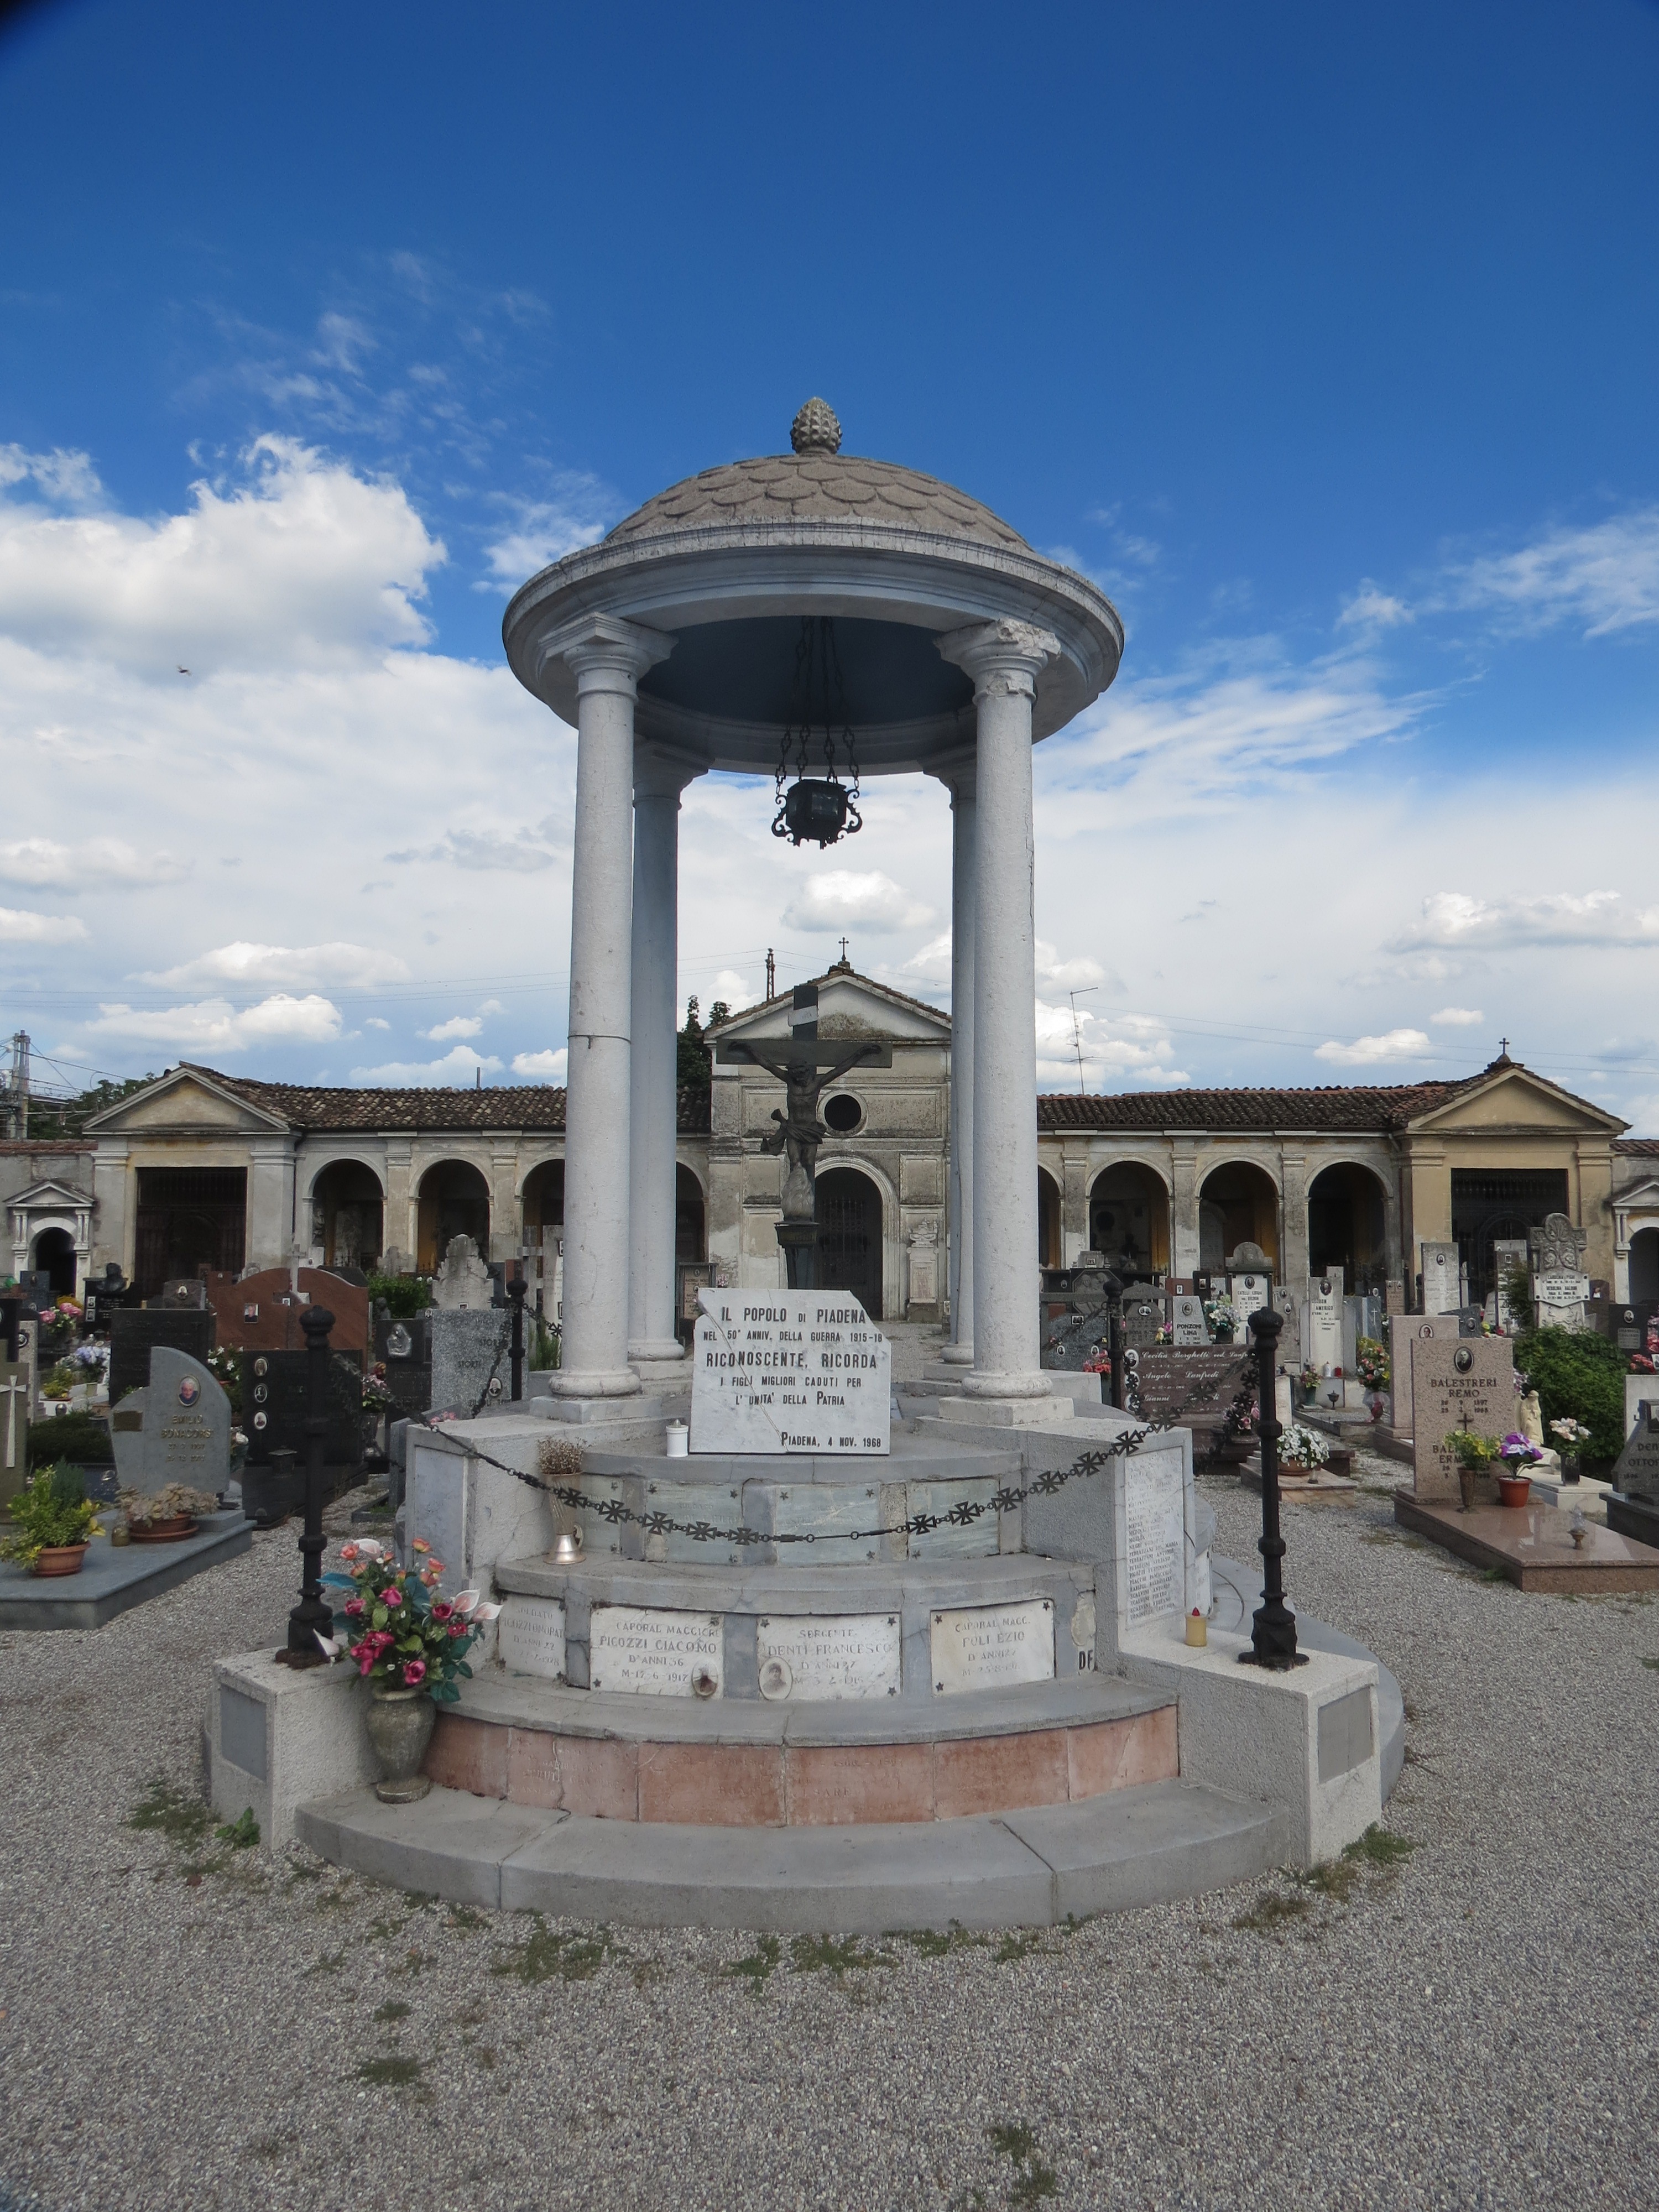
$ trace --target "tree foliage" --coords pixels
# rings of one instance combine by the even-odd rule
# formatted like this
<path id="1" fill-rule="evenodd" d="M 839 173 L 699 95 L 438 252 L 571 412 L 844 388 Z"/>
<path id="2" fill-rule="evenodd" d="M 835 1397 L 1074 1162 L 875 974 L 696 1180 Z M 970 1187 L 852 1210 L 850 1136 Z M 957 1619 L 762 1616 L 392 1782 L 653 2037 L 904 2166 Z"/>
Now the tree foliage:
<path id="1" fill-rule="evenodd" d="M 1616 1458 L 1624 1443 L 1624 1377 L 1628 1367 L 1628 1355 L 1600 1334 L 1548 1328 L 1524 1333 L 1514 1340 L 1515 1364 L 1539 1395 L 1547 1443 L 1551 1420 L 1569 1416 L 1588 1425 L 1592 1432 L 1588 1455 L 1602 1461 Z"/>

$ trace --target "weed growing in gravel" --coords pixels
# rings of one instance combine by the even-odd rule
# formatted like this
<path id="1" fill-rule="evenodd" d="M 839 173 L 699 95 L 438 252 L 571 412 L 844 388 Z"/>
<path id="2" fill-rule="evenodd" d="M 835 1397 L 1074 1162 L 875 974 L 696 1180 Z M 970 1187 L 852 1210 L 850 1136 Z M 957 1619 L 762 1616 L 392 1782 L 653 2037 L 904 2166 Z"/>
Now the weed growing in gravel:
<path id="1" fill-rule="evenodd" d="M 512 1977 L 529 1984 L 557 1978 L 569 1984 L 592 1978 L 610 1953 L 619 1950 L 607 1929 L 601 1929 L 594 1937 L 548 1931 L 539 1913 L 531 1915 L 535 1923 L 533 1930 L 521 1943 L 501 1946 L 490 1972 L 497 1977 Z"/>
<path id="2" fill-rule="evenodd" d="M 478 1911 L 465 1905 L 453 1907 L 445 1924 L 453 1930 L 469 1933 L 482 1929 L 488 1924 L 485 1916 Z"/>
<path id="3" fill-rule="evenodd" d="M 1017 2178 L 1010 2192 L 1011 2205 L 1030 2204 L 1057 2194 L 1058 2178 L 1054 2169 L 1042 2161 L 1035 2131 L 1024 2121 L 996 2124 L 986 2130 L 993 2147 L 1008 2158 L 1017 2169 Z"/>
<path id="4" fill-rule="evenodd" d="M 373 2016 L 376 2022 L 386 2023 L 394 2022 L 408 2016 L 412 2008 L 408 2003 L 396 2000 L 389 2000 L 376 2009 Z"/>
<path id="5" fill-rule="evenodd" d="M 336 1972 L 345 1963 L 347 1950 L 343 1948 L 331 1957 L 321 1957 L 305 1971 L 302 1978 L 308 1978 L 322 1977 Z"/>
<path id="6" fill-rule="evenodd" d="M 1034 1952 L 1046 1956 L 1055 1948 L 1046 1942 L 1041 1933 L 1035 1931 L 1011 1931 L 1002 1936 L 993 1955 L 994 1963 L 1002 1964 L 1017 1962 Z"/>
<path id="7" fill-rule="evenodd" d="M 760 1996 L 767 1981 L 780 1963 L 781 1948 L 781 1940 L 776 1935 L 769 1934 L 760 1936 L 757 1951 L 737 1961 L 730 1963 L 721 1969 L 722 1978 L 746 1978 L 755 1996 Z"/>
<path id="8" fill-rule="evenodd" d="M 1496 1566 L 1490 1566 L 1480 1571 L 1480 1580 L 1489 1584 L 1508 1583 L 1510 1579 L 1505 1570 Z"/>
<path id="9" fill-rule="evenodd" d="M 957 1948 L 983 1948 L 988 1939 L 961 1929 L 954 1929 L 947 1932 L 927 1930 L 903 1931 L 900 1938 L 925 1958 L 944 1957 Z"/>
<path id="10" fill-rule="evenodd" d="M 1251 1932 L 1271 1933 L 1311 1911 L 1311 1901 L 1304 1896 L 1287 1896 L 1270 1892 L 1248 1911 L 1234 1917 L 1232 1925 L 1235 1929 Z"/>
<path id="11" fill-rule="evenodd" d="M 797 1974 L 826 1971 L 838 1979 L 849 1971 L 865 1971 L 894 1963 L 889 1954 L 865 1950 L 858 1936 L 838 1937 L 823 1936 L 797 1937 L 790 1946 L 791 1971 Z"/>
<path id="12" fill-rule="evenodd" d="M 391 2056 L 366 2062 L 356 2069 L 356 2079 L 377 2086 L 398 2087 L 409 2086 L 418 2081 L 423 2070 L 423 2062 L 409 2057 Z"/>
<path id="13" fill-rule="evenodd" d="M 183 1847 L 198 1845 L 204 1840 L 212 1818 L 210 1808 L 197 1796 L 179 1790 L 158 1776 L 129 1815 L 126 1825 L 133 1829 L 161 1832 L 169 1842 Z"/>
<path id="14" fill-rule="evenodd" d="M 1649 1657 L 1644 1656 L 1640 1662 L 1644 1668 L 1651 1671 L 1659 1671 L 1659 1657 Z"/>
<path id="15" fill-rule="evenodd" d="M 1407 1857 L 1418 1848 L 1417 1840 L 1390 1832 L 1374 1823 L 1356 1841 L 1346 1847 L 1344 1855 L 1345 1858 L 1362 1858 L 1376 1869 L 1390 1868 Z"/>
<path id="16" fill-rule="evenodd" d="M 246 1809 L 234 1823 L 219 1825 L 214 1831 L 216 1838 L 240 1850 L 257 1846 L 260 1838 L 259 1826 L 251 1808 Z"/>

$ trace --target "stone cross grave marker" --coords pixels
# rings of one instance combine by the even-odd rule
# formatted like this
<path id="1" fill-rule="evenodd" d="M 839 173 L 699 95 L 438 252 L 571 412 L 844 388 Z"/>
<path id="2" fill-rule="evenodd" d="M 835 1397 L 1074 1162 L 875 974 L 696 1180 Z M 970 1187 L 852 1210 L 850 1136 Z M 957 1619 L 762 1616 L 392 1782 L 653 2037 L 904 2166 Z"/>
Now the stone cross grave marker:
<path id="1" fill-rule="evenodd" d="M 1415 1497 L 1423 1504 L 1461 1504 L 1457 1461 L 1443 1438 L 1465 1425 L 1473 1432 L 1499 1438 L 1515 1428 L 1518 1416 L 1511 1343 L 1506 1339 L 1434 1337 L 1414 1341 L 1412 1361 Z M 1495 1480 L 1487 1475 L 1477 1488 L 1477 1503 L 1488 1505 L 1495 1501 Z"/>
<path id="2" fill-rule="evenodd" d="M 151 1349 L 149 1383 L 128 1395 L 110 1418 L 118 1485 L 149 1497 L 173 1482 L 217 1494 L 228 1482 L 232 1420 L 229 1398 L 208 1368 L 188 1355 L 164 1345 Z"/>
<path id="3" fill-rule="evenodd" d="M 22 1487 L 26 1474 L 27 1437 L 29 1413 L 29 1383 L 27 1368 L 21 1364 L 0 1360 L 0 1507 Z"/>
<path id="4" fill-rule="evenodd" d="M 489 1269 L 473 1238 L 459 1234 L 451 1239 L 433 1284 L 434 1304 L 440 1310 L 448 1311 L 478 1311 L 494 1304 L 495 1289 Z"/>
<path id="5" fill-rule="evenodd" d="M 690 1444 L 691 1453 L 887 1454 L 890 1444 L 891 1361 L 890 1346 L 849 1292 L 704 1289 L 699 1294 L 700 1313 L 696 1329 Z"/>

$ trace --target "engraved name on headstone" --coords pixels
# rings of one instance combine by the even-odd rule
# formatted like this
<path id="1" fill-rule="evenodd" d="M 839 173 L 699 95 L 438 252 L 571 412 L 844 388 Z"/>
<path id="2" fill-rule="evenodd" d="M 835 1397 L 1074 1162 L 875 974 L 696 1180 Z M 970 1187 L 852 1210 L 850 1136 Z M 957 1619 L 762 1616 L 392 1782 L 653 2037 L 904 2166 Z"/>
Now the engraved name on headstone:
<path id="1" fill-rule="evenodd" d="M 1123 1302 L 1123 1340 L 1127 1349 L 1144 1350 L 1158 1346 L 1159 1331 L 1166 1318 L 1165 1304 L 1161 1297 L 1141 1296 L 1126 1297 Z"/>
<path id="2" fill-rule="evenodd" d="M 1455 1312 L 1462 1302 L 1461 1293 L 1459 1250 L 1455 1243 L 1425 1242 L 1422 1248 L 1423 1310 L 1426 1316 Z"/>
<path id="3" fill-rule="evenodd" d="M 1340 1268 L 1309 1279 L 1306 1316 L 1308 1360 L 1317 1370 L 1343 1364 L 1343 1278 Z"/>
<path id="4" fill-rule="evenodd" d="M 720 1697 L 723 1693 L 723 1617 L 678 1610 L 607 1605 L 592 1607 L 590 1626 L 590 1684 L 592 1690 L 663 1695 Z"/>
<path id="5" fill-rule="evenodd" d="M 497 1626 L 497 1656 L 506 1671 L 561 1682 L 565 1679 L 566 1652 L 565 1607 L 560 1600 L 514 1593 L 505 1598 Z"/>
<path id="6" fill-rule="evenodd" d="M 931 1617 L 930 1659 L 933 1695 L 951 1694 L 1053 1678 L 1055 1671 L 1053 1607 L 1050 1600 L 1035 1599 L 1007 1604 L 934 1612 Z"/>
<path id="7" fill-rule="evenodd" d="M 1267 1306 L 1271 1301 L 1271 1278 L 1266 1274 L 1250 1273 L 1233 1275 L 1228 1279 L 1229 1300 L 1234 1309 L 1237 1328 L 1242 1341 L 1250 1314 Z"/>
<path id="8" fill-rule="evenodd" d="M 1612 1471 L 1613 1488 L 1624 1494 L 1659 1501 L 1659 1403 L 1645 1400 L 1638 1401 L 1637 1422 Z"/>
<path id="9" fill-rule="evenodd" d="M 831 1616 L 761 1617 L 757 1627 L 757 1656 L 759 1686 L 763 1698 L 774 1701 L 836 1700 L 897 1696 L 901 1675 L 901 1627 L 897 1613 L 888 1614 Z"/>
<path id="10" fill-rule="evenodd" d="M 1131 1625 L 1171 1613 L 1184 1613 L 1186 1591 L 1184 1486 L 1180 1463 L 1160 1453 L 1140 1465 L 1133 1455 L 1124 1464 L 1125 1601 L 1127 1622 Z"/>
<path id="11" fill-rule="evenodd" d="M 1415 1497 L 1427 1504 L 1458 1503 L 1461 1497 L 1456 1457 L 1443 1439 L 1465 1425 L 1471 1432 L 1499 1438 L 1516 1427 L 1519 1412 L 1515 1390 L 1512 1343 L 1506 1338 L 1419 1338 L 1413 1342 L 1412 1361 Z M 1478 1493 L 1479 1503 L 1492 1503 L 1495 1496 L 1495 1483 L 1483 1477 Z"/>
<path id="12" fill-rule="evenodd" d="M 1176 1296 L 1171 1303 L 1171 1340 L 1176 1347 L 1196 1348 L 1209 1345 L 1211 1339 L 1204 1312 L 1203 1299 L 1195 1296 Z"/>
<path id="13" fill-rule="evenodd" d="M 890 1449 L 891 1349 L 854 1297 L 845 1292 L 702 1289 L 695 1340 L 690 1446 L 690 1452 L 886 1455 Z"/>

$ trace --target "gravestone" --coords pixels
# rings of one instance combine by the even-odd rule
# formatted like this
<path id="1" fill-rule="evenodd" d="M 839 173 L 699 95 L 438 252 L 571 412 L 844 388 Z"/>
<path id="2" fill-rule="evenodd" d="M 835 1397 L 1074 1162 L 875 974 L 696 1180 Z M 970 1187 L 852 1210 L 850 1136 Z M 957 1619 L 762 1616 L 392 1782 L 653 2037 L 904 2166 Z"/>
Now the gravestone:
<path id="1" fill-rule="evenodd" d="M 1318 1371 L 1344 1364 L 1343 1272 L 1337 1267 L 1308 1281 L 1307 1292 L 1305 1358 Z"/>
<path id="2" fill-rule="evenodd" d="M 1181 1425 L 1211 1431 L 1221 1424 L 1241 1387 L 1249 1347 L 1238 1344 L 1186 1349 L 1162 1346 L 1138 1351 L 1127 1375 L 1132 1413 L 1139 1420 L 1176 1419 Z"/>
<path id="3" fill-rule="evenodd" d="M 1141 1458 L 1132 1454 L 1124 1464 L 1124 1534 L 1126 1618 L 1130 1627 L 1169 1613 L 1184 1615 L 1186 1609 L 1186 1542 L 1183 1475 L 1179 1456 L 1163 1451 Z"/>
<path id="4" fill-rule="evenodd" d="M 1033 1600 L 1006 1604 L 936 1611 L 931 1618 L 930 1655 L 933 1695 L 949 1695 L 1053 1679 L 1056 1672 L 1052 1600 Z"/>
<path id="5" fill-rule="evenodd" d="M 1123 1340 L 1127 1349 L 1142 1351 L 1158 1347 L 1160 1330 L 1166 1320 L 1166 1304 L 1161 1297 L 1142 1295 L 1134 1297 L 1126 1296 L 1123 1301 Z"/>
<path id="6" fill-rule="evenodd" d="M 716 1698 L 723 1694 L 723 1616 L 672 1609 L 595 1604 L 590 1616 L 589 1679 L 592 1691 Z"/>
<path id="7" fill-rule="evenodd" d="M 430 1352 L 431 1410 L 456 1411 L 471 1419 L 508 1401 L 511 1384 L 511 1310 L 484 1307 L 428 1309 L 427 1319 Z"/>
<path id="8" fill-rule="evenodd" d="M 1235 1311 L 1239 1341 L 1244 1340 L 1250 1314 L 1271 1305 L 1272 1300 L 1272 1279 L 1267 1273 L 1252 1271 L 1230 1275 L 1227 1279 L 1228 1298 Z"/>
<path id="9" fill-rule="evenodd" d="M 1202 1297 L 1194 1296 L 1178 1296 L 1172 1300 L 1170 1310 L 1171 1341 L 1176 1347 L 1197 1348 L 1209 1345 L 1212 1340 L 1205 1315 Z"/>
<path id="10" fill-rule="evenodd" d="M 690 1453 L 887 1454 L 890 1449 L 891 1349 L 854 1297 L 838 1291 L 703 1290 L 695 1339 L 690 1444 Z"/>
<path id="11" fill-rule="evenodd" d="M 207 1299 L 216 1317 L 218 1347 L 238 1351 L 304 1349 L 301 1317 L 308 1303 L 321 1306 L 334 1315 L 330 1346 L 338 1352 L 366 1352 L 370 1339 L 367 1288 L 347 1282 L 338 1273 L 308 1267 L 262 1269 L 238 1278 L 228 1271 L 211 1271 L 206 1279 Z"/>
<path id="12" fill-rule="evenodd" d="M 1423 1311 L 1427 1316 L 1455 1313 L 1462 1304 L 1459 1247 L 1454 1243 L 1424 1243 L 1421 1248 L 1422 1258 Z"/>
<path id="13" fill-rule="evenodd" d="M 1044 1369 L 1079 1373 L 1106 1355 L 1109 1342 L 1109 1315 L 1104 1299 L 1085 1307 L 1069 1309 L 1045 1323 L 1040 1359 Z"/>
<path id="14" fill-rule="evenodd" d="M 1426 1504 L 1461 1504 L 1457 1459 L 1443 1440 L 1448 1433 L 1466 1425 L 1472 1432 L 1500 1438 L 1516 1427 L 1518 1413 L 1511 1343 L 1508 1339 L 1419 1338 L 1413 1344 L 1412 1368 L 1414 1496 Z M 1495 1479 L 1488 1474 L 1477 1486 L 1477 1504 L 1489 1504 L 1496 1501 Z"/>
<path id="15" fill-rule="evenodd" d="M 1586 1326 L 1585 1304 L 1590 1297 L 1591 1283 L 1583 1267 L 1583 1255 L 1588 1242 L 1588 1232 L 1576 1228 L 1567 1215 L 1555 1212 L 1528 1233 L 1533 1273 L 1533 1290 L 1540 1325 L 1581 1332 Z"/>
<path id="16" fill-rule="evenodd" d="M 205 1283 L 198 1277 L 170 1279 L 165 1283 L 159 1299 L 151 1303 L 155 1304 L 202 1310 L 209 1304 Z"/>
<path id="17" fill-rule="evenodd" d="M 1637 1423 L 1613 1467 L 1611 1480 L 1614 1491 L 1659 1504 L 1659 1402 L 1644 1399 L 1638 1402 Z"/>
<path id="18" fill-rule="evenodd" d="M 1507 1285 L 1513 1270 L 1529 1273 L 1528 1241 L 1524 1238 L 1495 1239 L 1492 1246 L 1497 1325 L 1510 1335 L 1530 1326 L 1530 1310 L 1518 1310 L 1510 1304 Z"/>
<path id="19" fill-rule="evenodd" d="M 461 1234 L 451 1239 L 433 1284 L 434 1304 L 442 1311 L 479 1311 L 493 1306 L 496 1289 L 489 1269 L 473 1238 Z"/>
<path id="20" fill-rule="evenodd" d="M 763 1616 L 757 1622 L 757 1679 L 761 1696 L 770 1702 L 858 1699 L 897 1696 L 901 1684 L 901 1620 L 896 1613 L 869 1615 Z"/>
<path id="21" fill-rule="evenodd" d="M 26 1479 L 27 1434 L 29 1418 L 29 1378 L 27 1366 L 21 1363 L 0 1360 L 0 1508 L 21 1488 Z"/>
<path id="22" fill-rule="evenodd" d="M 268 1464 L 274 1451 L 293 1450 L 301 1478 L 307 1465 L 310 1353 L 306 1350 L 243 1352 L 240 1357 L 241 1383 L 241 1425 L 249 1439 L 248 1460 L 251 1467 Z M 328 1385 L 325 1411 L 329 1425 L 324 1441 L 324 1464 L 330 1469 L 355 1471 L 361 1464 L 363 1449 L 361 1354 L 334 1352 L 327 1364 Z"/>
<path id="23" fill-rule="evenodd" d="M 1393 1321 L 1389 1340 L 1390 1374 L 1389 1424 L 1399 1436 L 1410 1436 L 1413 1415 L 1412 1380 L 1413 1345 L 1419 1342 L 1454 1340 L 1460 1333 L 1456 1316 L 1399 1316 Z"/>
<path id="24" fill-rule="evenodd" d="M 112 1413 L 110 1424 L 118 1485 L 149 1496 L 173 1482 L 217 1494 L 228 1483 L 232 1417 L 228 1397 L 208 1369 L 199 1362 L 165 1345 L 152 1348 L 149 1384 L 129 1395 Z"/>
<path id="25" fill-rule="evenodd" d="M 376 1362 L 384 1367 L 386 1387 L 392 1399 L 391 1420 L 422 1417 L 434 1402 L 432 1394 L 432 1355 L 429 1312 L 403 1318 L 386 1316 L 377 1320 L 374 1326 L 374 1353 Z"/>
<path id="26" fill-rule="evenodd" d="M 151 1307 L 119 1309 L 112 1315 L 108 1399 L 112 1408 L 131 1390 L 143 1387 L 149 1382 L 152 1352 L 158 1347 L 172 1348 L 204 1364 L 215 1346 L 215 1316 L 211 1309 Z"/>

